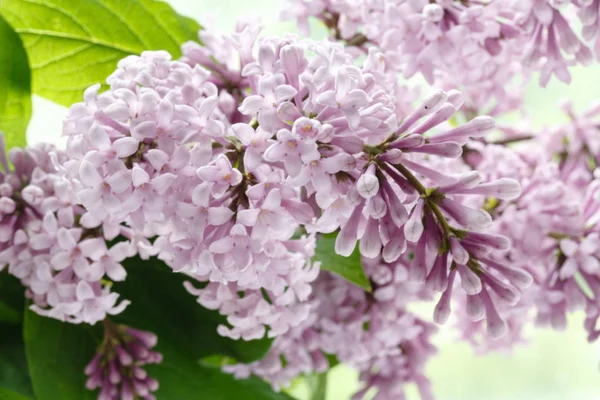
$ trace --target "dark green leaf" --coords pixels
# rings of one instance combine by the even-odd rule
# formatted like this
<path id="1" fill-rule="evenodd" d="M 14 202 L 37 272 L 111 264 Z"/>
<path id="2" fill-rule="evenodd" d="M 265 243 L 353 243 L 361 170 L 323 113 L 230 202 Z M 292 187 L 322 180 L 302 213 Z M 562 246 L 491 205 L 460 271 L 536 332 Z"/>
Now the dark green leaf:
<path id="1" fill-rule="evenodd" d="M 55 400 L 59 399 L 72 400 L 92 400 L 98 398 L 95 394 L 85 388 L 86 377 L 84 373 L 84 368 L 94 356 L 98 344 L 91 333 L 92 329 L 102 329 L 98 326 L 93 328 L 88 325 L 75 325 L 61 322 L 57 320 L 40 316 L 33 312 L 28 310 L 25 314 L 24 337 L 25 341 L 27 358 L 35 395 L 38 400 Z"/>
<path id="2" fill-rule="evenodd" d="M 18 279 L 11 275 L 9 275 L 6 270 L 0 274 L 0 323 L 17 324 L 22 326 L 23 318 L 23 312 L 25 295 L 23 286 L 20 283 Z"/>
<path id="3" fill-rule="evenodd" d="M 20 37 L 0 14 L 0 131 L 4 132 L 7 149 L 16 146 L 23 147 L 26 143 L 26 131 L 31 115 L 32 108 L 31 103 L 31 81 L 29 64 L 26 52 Z"/>
<path id="4" fill-rule="evenodd" d="M 33 391 L 28 371 L 23 340 L 22 325 L 12 325 L 0 324 L 0 387 L 25 396 L 33 396 Z M 0 392 L 0 400 L 2 399 L 2 392 Z"/>
<path id="5" fill-rule="evenodd" d="M 207 356 L 200 359 L 199 362 L 202 365 L 221 367 L 227 365 L 237 364 L 237 361 L 230 357 L 222 355 L 214 354 L 213 355 Z"/>
<path id="6" fill-rule="evenodd" d="M 329 365 L 329 369 L 331 369 L 339 364 L 341 364 L 340 363 L 336 355 L 334 354 L 328 354 L 324 353 Z"/>
<path id="7" fill-rule="evenodd" d="M 217 335 L 217 326 L 227 321 L 216 311 L 208 310 L 196 302 L 196 298 L 184 289 L 183 282 L 191 279 L 181 274 L 175 273 L 159 260 L 153 259 L 146 261 L 136 258 L 125 260 L 124 265 L 128 272 L 127 280 L 114 285 L 114 290 L 133 303 L 119 316 L 119 320 L 132 326 L 151 331 L 158 335 L 165 342 L 184 343 L 187 350 L 195 355 L 197 359 L 216 354 L 229 356 L 241 362 L 250 362 L 263 358 L 270 348 L 272 340 L 267 338 L 253 341 L 233 340 Z"/>
<path id="8" fill-rule="evenodd" d="M 161 364 L 147 367 L 148 373 L 159 380 L 160 387 L 156 394 L 158 399 L 165 400 L 242 400 L 294 400 L 286 394 L 274 392 L 266 383 L 256 378 L 237 380 L 231 375 L 221 372 L 218 367 L 198 364 L 191 361 L 187 355 L 163 347 L 164 360 Z"/>
<path id="9" fill-rule="evenodd" d="M 321 262 L 321 268 L 337 274 L 354 284 L 369 292 L 372 290 L 370 282 L 362 267 L 361 257 L 357 246 L 349 257 L 344 257 L 335 253 L 335 242 L 337 237 L 337 233 L 332 233 L 320 237 L 317 242 L 315 260 Z"/>
<path id="10" fill-rule="evenodd" d="M 0 299 L 0 323 L 19 324 L 21 320 L 21 314 L 10 306 Z"/>
<path id="11" fill-rule="evenodd" d="M 133 302 L 125 312 L 116 318 L 117 322 L 125 323 L 135 328 L 149 330 L 158 335 L 159 339 L 156 350 L 163 354 L 162 364 L 146 366 L 148 373 L 159 381 L 160 387 L 156 395 L 161 400 L 199 399 L 206 400 L 290 400 L 288 396 L 273 392 L 267 384 L 256 378 L 238 380 L 214 366 L 198 362 L 201 358 L 214 354 L 224 354 L 240 360 L 251 361 L 264 355 L 270 345 L 270 341 L 237 342 L 218 336 L 216 328 L 223 318 L 215 312 L 202 308 L 182 286 L 183 276 L 172 272 L 158 260 L 144 261 L 135 258 L 124 263 L 128 271 L 128 281 L 114 285 L 114 289 Z M 84 368 L 93 356 L 101 337 L 96 328 L 85 325 L 73 325 L 42 317 L 28 311 L 25 318 L 26 322 L 25 338 L 27 347 L 27 355 L 35 392 L 39 400 L 70 399 L 94 399 L 96 394 L 85 389 Z"/>
<path id="12" fill-rule="evenodd" d="M 228 374 L 222 373 L 214 363 L 230 362 L 232 358 L 242 362 L 250 362 L 264 357 L 271 344 L 271 340 L 267 339 L 252 341 L 235 341 L 219 336 L 216 330 L 218 325 L 225 322 L 224 318 L 216 312 L 205 309 L 195 301 L 194 297 L 183 288 L 183 283 L 186 279 L 184 275 L 174 273 L 160 261 L 155 259 L 144 261 L 138 258 L 125 260 L 124 265 L 128 272 L 127 280 L 114 285 L 114 290 L 133 302 L 117 319 L 121 322 L 137 328 L 152 331 L 160 337 L 156 349 L 163 354 L 163 362 L 159 365 L 148 366 L 148 372 L 160 381 L 160 388 L 157 394 L 158 398 L 168 400 L 191 399 L 246 400 L 283 400 L 291 398 L 283 394 L 274 393 L 267 384 L 255 378 L 238 381 Z"/>
<path id="13" fill-rule="evenodd" d="M 91 85 L 104 82 L 107 76 L 114 71 L 118 60 L 132 54 L 138 54 L 145 50 L 166 50 L 176 58 L 180 56 L 180 45 L 189 40 L 197 40 L 197 32 L 201 27 L 189 18 L 178 15 L 166 2 L 150 0 L 87 0 L 83 1 L 67 0 L 0 0 L 0 10 L 22 38 L 28 53 L 33 74 L 32 78 L 33 92 L 66 106 L 82 100 L 82 92 Z"/>
<path id="14" fill-rule="evenodd" d="M 8 389 L 1 387 L 0 388 L 0 400 L 31 400 L 31 398 L 30 397 L 26 397 Z"/>
<path id="15" fill-rule="evenodd" d="M 92 358 L 99 343 L 97 329 L 84 325 L 74 325 L 39 316 L 29 310 L 26 314 L 26 331 L 27 355 L 37 400 L 49 400 L 64 399 L 91 400 L 97 397 L 96 393 L 85 389 L 85 379 L 84 368 Z M 151 377 L 157 378 L 161 386 L 156 394 L 161 400 L 199 399 L 206 400 L 237 400 L 242 398 L 250 400 L 290 400 L 287 396 L 274 393 L 267 384 L 255 378 L 244 380 L 237 380 L 232 376 L 221 372 L 219 368 L 199 364 L 193 352 L 188 351 L 188 342 L 173 342 L 159 336 L 159 344 L 155 348 L 163 354 L 163 362 L 158 365 L 149 365 L 145 367 Z"/>

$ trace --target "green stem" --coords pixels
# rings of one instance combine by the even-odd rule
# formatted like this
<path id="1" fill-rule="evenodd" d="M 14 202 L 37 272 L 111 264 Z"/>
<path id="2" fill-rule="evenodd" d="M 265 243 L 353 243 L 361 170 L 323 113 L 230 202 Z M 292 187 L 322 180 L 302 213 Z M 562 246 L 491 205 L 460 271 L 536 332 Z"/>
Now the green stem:
<path id="1" fill-rule="evenodd" d="M 419 180 L 404 166 L 401 164 L 394 164 L 393 166 L 401 173 L 418 192 L 422 197 L 427 195 L 425 186 L 423 186 Z"/>
<path id="2" fill-rule="evenodd" d="M 427 190 L 423 184 L 414 176 L 411 171 L 401 164 L 394 164 L 394 166 L 407 180 L 427 202 L 427 204 L 435 216 L 439 223 L 444 233 L 444 237 L 447 241 L 451 235 L 451 228 L 447 220 L 436 203 L 430 199 L 428 195 Z"/>
<path id="3" fill-rule="evenodd" d="M 534 138 L 534 136 L 532 135 L 521 135 L 523 136 L 519 136 L 503 139 L 501 140 L 488 142 L 488 144 L 497 145 L 504 145 L 525 141 L 530 140 Z"/>
<path id="4" fill-rule="evenodd" d="M 311 395 L 310 400 L 325 400 L 326 396 L 327 386 L 327 372 L 307 377 L 308 382 L 311 387 Z"/>

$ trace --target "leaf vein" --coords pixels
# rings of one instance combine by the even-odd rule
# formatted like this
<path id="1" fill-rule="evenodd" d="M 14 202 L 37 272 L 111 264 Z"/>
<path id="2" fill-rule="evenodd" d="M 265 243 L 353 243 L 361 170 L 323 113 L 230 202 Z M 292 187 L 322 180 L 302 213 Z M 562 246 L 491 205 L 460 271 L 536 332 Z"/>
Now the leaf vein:
<path id="1" fill-rule="evenodd" d="M 34 4 L 56 11 L 64 15 L 81 28 L 85 33 L 91 37 L 92 35 L 91 31 L 80 21 L 73 15 L 72 15 L 66 10 L 58 6 L 49 3 L 44 1 L 28 0 L 21 0 L 22 2 L 27 3 Z"/>
<path id="2" fill-rule="evenodd" d="M 107 5 L 101 0 L 92 0 L 98 5 L 103 8 L 116 18 L 120 22 L 121 22 L 123 26 L 127 28 L 136 39 L 140 45 L 143 49 L 149 49 L 150 47 L 140 35 L 140 34 L 133 29 L 130 24 L 125 21 L 122 16 L 118 15 L 114 10 Z"/>
<path id="3" fill-rule="evenodd" d="M 76 55 L 94 46 L 93 44 L 85 44 L 69 52 L 57 55 L 56 57 L 52 57 L 47 59 L 42 62 L 36 64 L 32 64 L 31 67 L 33 69 L 40 69 L 68 58 Z"/>
<path id="4" fill-rule="evenodd" d="M 28 34 L 40 36 L 46 36 L 50 37 L 66 39 L 83 42 L 84 43 L 90 43 L 94 45 L 107 48 L 124 52 L 128 54 L 140 54 L 139 49 L 132 49 L 125 47 L 120 46 L 116 44 L 103 41 L 97 39 L 93 37 L 87 37 L 66 33 L 39 29 L 29 28 L 17 28 L 16 31 L 21 34 Z"/>
<path id="5" fill-rule="evenodd" d="M 150 15 L 161 29 L 165 32 L 165 36 L 171 40 L 177 49 L 181 47 L 171 31 L 162 23 L 162 21 L 157 18 L 155 14 L 150 10 L 148 8 L 144 3 L 143 0 L 133 0 Z"/>

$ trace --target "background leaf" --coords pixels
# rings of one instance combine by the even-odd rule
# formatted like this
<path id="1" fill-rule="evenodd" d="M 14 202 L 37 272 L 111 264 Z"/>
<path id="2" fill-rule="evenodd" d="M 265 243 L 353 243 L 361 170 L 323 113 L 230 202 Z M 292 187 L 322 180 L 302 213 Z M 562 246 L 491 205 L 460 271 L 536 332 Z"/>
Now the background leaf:
<path id="1" fill-rule="evenodd" d="M 196 298 L 184 289 L 183 284 L 186 280 L 194 280 L 179 273 L 175 273 L 159 259 L 142 260 L 136 257 L 126 260 L 123 264 L 128 272 L 127 281 L 114 283 L 114 290 L 133 303 L 116 319 L 121 322 L 142 329 L 151 331 L 158 335 L 162 342 L 185 343 L 186 351 L 195 355 L 196 360 L 215 354 L 226 355 L 240 362 L 250 362 L 263 358 L 271 347 L 272 339 L 267 338 L 252 341 L 234 340 L 217 335 L 217 326 L 226 322 L 225 318 L 216 311 L 206 309 L 196 302 Z M 195 286 L 201 286 L 196 281 Z"/>
<path id="2" fill-rule="evenodd" d="M 30 119 L 32 110 L 31 99 L 31 81 L 30 70 L 26 52 L 19 36 L 0 14 L 0 130 L 4 133 L 7 149 L 16 146 L 23 147 L 26 143 L 26 129 Z"/>
<path id="3" fill-rule="evenodd" d="M 29 397 L 24 396 L 12 391 L 5 388 L 0 387 L 0 400 L 31 400 L 31 398 Z"/>
<path id="4" fill-rule="evenodd" d="M 33 390 L 29 376 L 22 333 L 22 325 L 12 325 L 0 324 L 0 400 L 3 399 L 1 389 L 6 389 L 21 395 L 28 396 L 33 396 Z"/>
<path id="5" fill-rule="evenodd" d="M 306 377 L 308 383 L 311 388 L 311 393 L 310 400 L 325 400 L 327 391 L 327 372 L 323 373 L 310 375 Z"/>
<path id="6" fill-rule="evenodd" d="M 0 275 L 0 388 L 25 396 L 33 396 L 33 390 L 28 369 L 23 338 L 23 310 L 25 302 L 24 289 L 19 280 L 4 270 Z M 9 397 L 9 394 L 4 394 L 6 398 L 10 399 L 18 397 Z M 0 400 L 2 400 L 4 392 L 0 391 Z"/>
<path id="7" fill-rule="evenodd" d="M 23 321 L 23 311 L 25 300 L 25 290 L 18 279 L 11 275 L 10 276 L 6 270 L 0 274 L 0 323 L 22 325 Z"/>
<path id="8" fill-rule="evenodd" d="M 320 237 L 317 241 L 316 253 L 314 259 L 321 262 L 321 268 L 337 274 L 354 284 L 369 292 L 372 290 L 370 282 L 362 267 L 360 252 L 357 245 L 350 257 L 344 257 L 335 253 L 335 242 L 337 237 L 337 233 L 331 233 Z"/>
<path id="9" fill-rule="evenodd" d="M 161 262 L 155 259 L 146 261 L 134 257 L 124 263 L 128 271 L 128 280 L 114 285 L 114 290 L 133 302 L 125 312 L 114 318 L 116 322 L 124 323 L 136 328 L 153 331 L 159 338 L 156 350 L 163 354 L 163 363 L 146 366 L 148 373 L 159 381 L 160 387 L 156 395 L 161 400 L 199 399 L 206 400 L 290 400 L 287 395 L 276 393 L 264 382 L 256 378 L 237 380 L 232 376 L 224 373 L 217 367 L 200 362 L 200 358 L 213 354 L 223 354 L 247 362 L 261 358 L 269 349 L 271 340 L 263 340 L 247 342 L 230 340 L 217 335 L 216 326 L 224 320 L 217 312 L 204 309 L 183 287 L 184 276 L 173 272 Z M 73 399 L 96 399 L 96 394 L 85 389 L 84 367 L 92 359 L 101 337 L 101 327 L 66 324 L 26 311 L 25 339 L 29 364 L 34 388 L 38 400 Z"/>
<path id="10" fill-rule="evenodd" d="M 138 54 L 145 50 L 166 50 L 175 58 L 180 56 L 180 45 L 187 40 L 198 40 L 197 33 L 201 26 L 189 18 L 180 16 L 167 4 L 161 1 L 147 0 L 0 0 L 0 11 L 20 35 L 29 55 L 32 72 L 32 86 L 35 93 L 66 106 L 82 100 L 82 93 L 88 87 L 96 83 L 104 83 L 107 76 L 115 70 L 118 60 L 132 54 Z"/>
<path id="11" fill-rule="evenodd" d="M 84 369 L 96 352 L 96 348 L 99 343 L 94 338 L 99 336 L 99 326 L 94 328 L 85 325 L 75 325 L 40 316 L 28 309 L 25 313 L 24 336 L 28 363 L 36 399 L 41 400 L 51 400 L 64 399 L 93 400 L 97 398 L 95 394 L 85 388 L 86 375 L 84 373 Z M 95 337 L 90 331 L 94 329 L 98 332 Z"/>
<path id="12" fill-rule="evenodd" d="M 158 399 L 165 400 L 178 400 L 182 399 L 196 400 L 294 400 L 286 394 L 274 392 L 266 383 L 256 378 L 237 380 L 231 375 L 221 372 L 218 367 L 204 365 L 194 362 L 183 354 L 164 347 L 162 349 L 164 357 L 163 364 L 148 366 L 148 373 L 159 380 L 160 387 L 156 394 Z"/>

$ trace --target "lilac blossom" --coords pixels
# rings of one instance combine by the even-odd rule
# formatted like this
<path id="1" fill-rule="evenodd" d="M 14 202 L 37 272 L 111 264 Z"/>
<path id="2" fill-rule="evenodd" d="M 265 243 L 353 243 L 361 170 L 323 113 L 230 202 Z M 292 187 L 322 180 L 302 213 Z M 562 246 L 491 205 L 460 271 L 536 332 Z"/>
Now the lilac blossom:
<path id="1" fill-rule="evenodd" d="M 98 400 L 121 399 L 132 399 L 137 398 L 148 400 L 157 398 L 152 394 L 160 387 L 158 381 L 148 375 L 143 366 L 149 364 L 156 364 L 162 362 L 162 355 L 151 349 L 156 346 L 158 340 L 157 336 L 149 332 L 140 330 L 106 321 L 104 325 L 104 339 L 96 354 L 86 367 L 84 372 L 87 376 L 86 388 L 90 390 L 99 389 Z"/>

